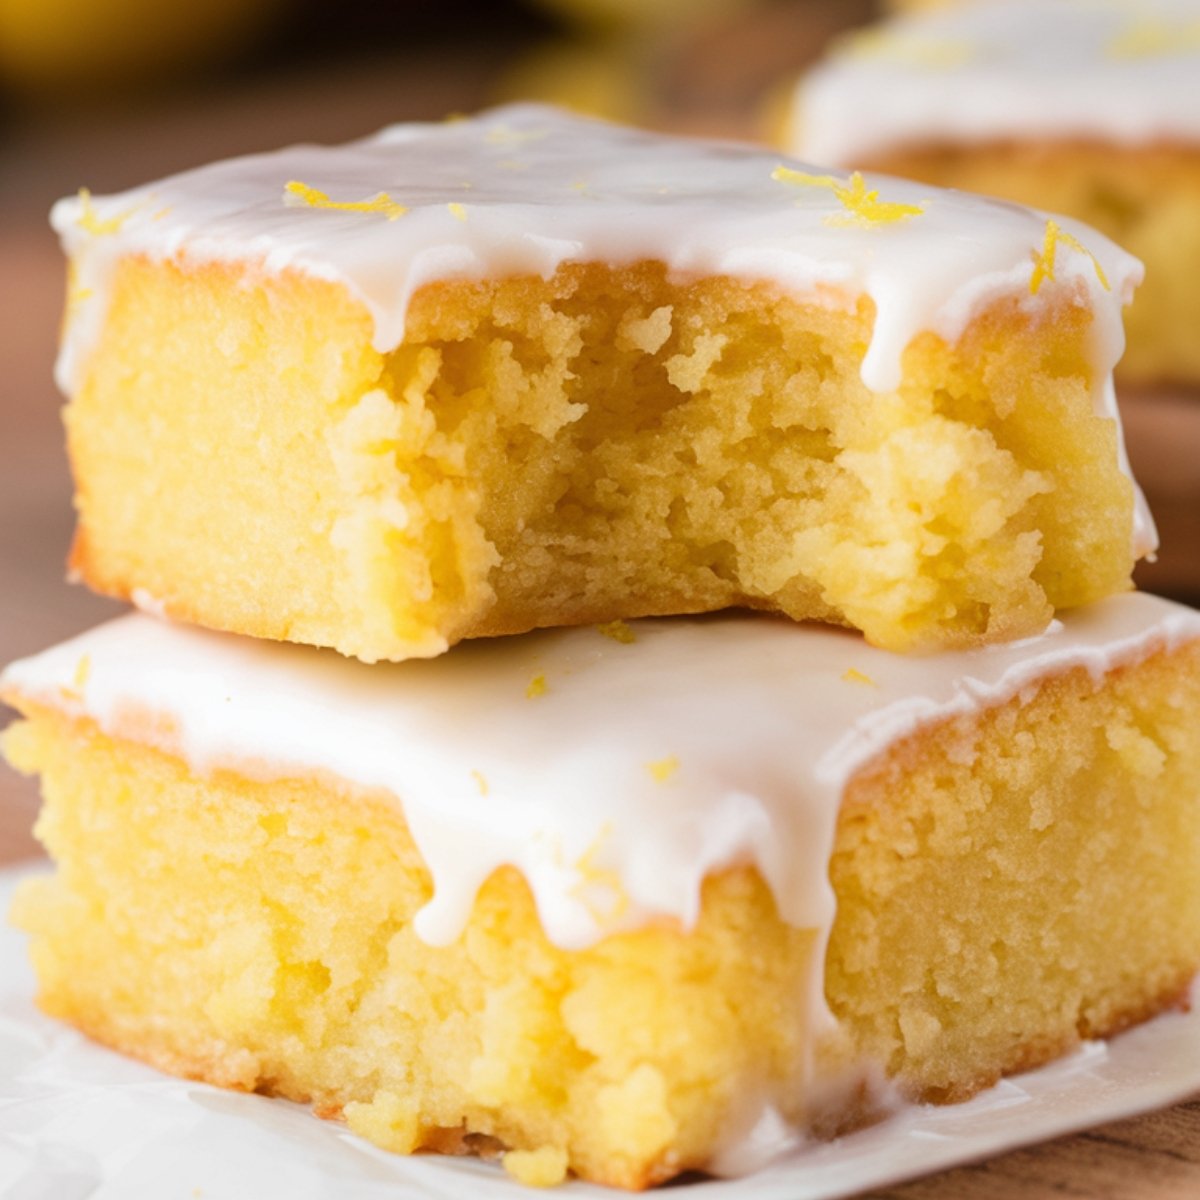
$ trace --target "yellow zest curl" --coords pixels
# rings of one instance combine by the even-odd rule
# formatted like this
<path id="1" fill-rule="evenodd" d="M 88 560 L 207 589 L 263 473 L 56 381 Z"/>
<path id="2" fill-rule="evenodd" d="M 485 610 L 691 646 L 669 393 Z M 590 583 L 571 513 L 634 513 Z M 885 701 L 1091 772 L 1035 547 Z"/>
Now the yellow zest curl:
<path id="1" fill-rule="evenodd" d="M 489 785 L 487 779 L 481 771 L 473 769 L 470 773 L 476 785 L 481 796 L 487 796 L 489 793 Z"/>
<path id="2" fill-rule="evenodd" d="M 464 222 L 467 220 L 467 211 L 465 205 L 459 202 L 450 202 L 446 205 L 449 211 L 457 220 Z"/>
<path id="3" fill-rule="evenodd" d="M 619 874 L 614 870 L 596 865 L 595 858 L 610 835 L 611 829 L 607 824 L 573 866 L 581 878 L 569 890 L 568 894 L 582 904 L 600 927 L 609 926 L 619 921 L 628 909 L 629 898 Z M 607 905 L 603 908 L 598 901 L 597 891 L 607 900 Z"/>
<path id="4" fill-rule="evenodd" d="M 524 131 L 514 130 L 506 126 L 500 126 L 489 131 L 485 136 L 485 140 L 488 144 L 498 146 L 516 146 L 540 140 L 548 136 L 549 130 L 536 130 Z"/>
<path id="5" fill-rule="evenodd" d="M 408 211 L 407 207 L 395 201 L 384 191 L 362 201 L 334 201 L 324 192 L 298 181 L 289 181 L 285 188 L 284 203 L 291 205 L 306 205 L 313 208 L 381 214 L 391 221 L 399 218 Z"/>
<path id="6" fill-rule="evenodd" d="M 670 755 L 665 758 L 647 763 L 646 768 L 656 783 L 665 783 L 677 772 L 680 766 L 680 761 L 676 755 Z"/>
<path id="7" fill-rule="evenodd" d="M 93 289 L 72 283 L 68 288 L 66 304 L 65 322 L 69 324 L 76 316 L 80 308 L 94 293 Z"/>
<path id="8" fill-rule="evenodd" d="M 829 188 L 847 211 L 850 216 L 830 215 L 824 223 L 837 226 L 853 225 L 869 227 L 895 223 L 923 213 L 926 205 L 881 201 L 877 189 L 868 189 L 861 173 L 856 171 L 844 182 L 831 175 L 813 175 L 781 165 L 772 172 L 772 180 L 794 185 Z"/>
<path id="9" fill-rule="evenodd" d="M 1034 268 L 1031 275 L 1030 290 L 1031 294 L 1036 295 L 1045 281 L 1055 281 L 1055 269 L 1058 245 L 1062 243 L 1083 254 L 1090 259 L 1099 281 L 1106 291 L 1110 291 L 1111 287 L 1104 271 L 1096 256 L 1090 251 L 1074 236 L 1062 230 L 1053 219 L 1047 221 L 1042 251 L 1033 253 Z"/>
<path id="10" fill-rule="evenodd" d="M 96 236 L 115 235 L 136 211 L 136 206 L 106 219 L 100 218 L 93 205 L 89 188 L 79 188 L 78 195 L 80 210 L 75 223 L 85 231 Z"/>
<path id="11" fill-rule="evenodd" d="M 874 680 L 869 676 L 852 667 L 844 672 L 841 678 L 845 681 L 868 686 L 874 687 L 878 686 Z"/>
<path id="12" fill-rule="evenodd" d="M 544 673 L 539 673 L 532 678 L 526 689 L 526 697 L 529 699 L 535 699 L 545 694 L 547 690 L 547 683 Z"/>
<path id="13" fill-rule="evenodd" d="M 85 654 L 77 662 L 71 685 L 59 687 L 60 693 L 69 701 L 82 701 L 84 692 L 91 670 L 91 663 L 90 656 Z"/>

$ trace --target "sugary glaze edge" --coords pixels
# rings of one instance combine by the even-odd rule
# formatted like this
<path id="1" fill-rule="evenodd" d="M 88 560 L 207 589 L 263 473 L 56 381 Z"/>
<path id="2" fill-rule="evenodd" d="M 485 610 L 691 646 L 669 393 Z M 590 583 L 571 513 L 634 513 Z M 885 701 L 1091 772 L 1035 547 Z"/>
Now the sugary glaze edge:
<path id="1" fill-rule="evenodd" d="M 1125 344 L 1120 313 L 1141 278 L 1141 265 L 1097 232 L 1064 218 L 1054 220 L 1062 235 L 1050 246 L 1047 215 L 1000 202 L 891 179 L 838 178 L 748 146 L 664 137 L 529 105 L 513 105 L 468 120 L 391 126 L 372 138 L 339 147 L 302 146 L 210 165 L 117 196 L 64 198 L 53 208 L 52 221 L 72 262 L 72 283 L 57 370 L 59 385 L 70 394 L 103 324 L 114 263 L 124 255 L 142 255 L 154 260 L 234 260 L 271 273 L 297 269 L 340 283 L 365 305 L 374 320 L 376 348 L 387 353 L 402 342 L 409 299 L 428 282 L 525 274 L 549 277 L 562 263 L 662 261 L 679 279 L 709 274 L 772 283 L 807 300 L 850 305 L 865 294 L 875 305 L 875 325 L 861 368 L 865 384 L 880 393 L 900 386 L 902 353 L 914 336 L 928 329 L 954 342 L 977 313 L 999 298 L 1014 296 L 1037 311 L 1058 289 L 1068 289 L 1094 312 L 1093 401 L 1096 413 L 1119 422 L 1110 376 Z M 1153 523 L 1138 490 L 1133 538 L 1138 557 L 1156 547 Z"/>

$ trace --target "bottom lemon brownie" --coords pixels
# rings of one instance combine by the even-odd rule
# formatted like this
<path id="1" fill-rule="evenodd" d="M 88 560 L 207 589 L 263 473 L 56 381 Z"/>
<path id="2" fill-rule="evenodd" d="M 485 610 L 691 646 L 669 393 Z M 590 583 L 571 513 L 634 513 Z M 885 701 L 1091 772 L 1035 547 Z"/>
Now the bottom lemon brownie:
<path id="1" fill-rule="evenodd" d="M 175 1073 L 304 1101 L 388 1149 L 500 1154 L 517 1179 L 552 1184 L 568 1174 L 637 1189 L 690 1169 L 736 1170 L 762 1145 L 850 1126 L 895 1100 L 953 1100 L 1181 1001 L 1200 959 L 1200 617 L 1185 608 L 1133 594 L 1072 614 L 1035 640 L 922 659 L 874 651 L 851 633 L 747 616 L 650 621 L 472 644 L 438 660 L 368 668 L 321 651 L 257 643 L 128 616 L 7 670 L 2 691 L 26 715 L 4 735 L 11 762 L 43 776 L 45 805 L 38 829 L 58 867 L 20 892 L 14 918 L 30 935 L 42 1006 L 100 1040 Z"/>

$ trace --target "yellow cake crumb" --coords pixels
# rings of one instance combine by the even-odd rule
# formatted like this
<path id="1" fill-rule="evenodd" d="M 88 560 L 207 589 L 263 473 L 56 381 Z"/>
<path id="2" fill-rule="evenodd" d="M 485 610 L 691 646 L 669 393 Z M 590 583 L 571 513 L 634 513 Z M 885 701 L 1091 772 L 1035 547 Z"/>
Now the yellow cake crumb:
<path id="1" fill-rule="evenodd" d="M 599 1116 L 605 1136 L 615 1145 L 623 1147 L 630 1156 L 654 1158 L 660 1155 L 677 1134 L 677 1124 L 670 1112 L 666 1082 L 660 1070 L 648 1063 L 640 1063 L 621 1083 L 609 1085 L 599 1096 Z"/>
<path id="2" fill-rule="evenodd" d="M 447 207 L 451 214 L 458 220 L 464 222 L 467 220 L 467 213 L 466 206 L 460 202 L 448 202 Z"/>
<path id="3" fill-rule="evenodd" d="M 603 635 L 622 644 L 634 644 L 636 640 L 636 635 L 631 627 L 624 621 L 620 619 L 599 625 L 595 628 Z"/>
<path id="4" fill-rule="evenodd" d="M 559 1147 L 544 1146 L 536 1150 L 510 1151 L 504 1154 L 502 1160 L 504 1168 L 513 1179 L 526 1186 L 543 1188 L 557 1186 L 566 1179 L 569 1160 L 567 1152 Z"/>
<path id="5" fill-rule="evenodd" d="M 381 1089 L 375 1093 L 369 1102 L 352 1102 L 345 1105 L 343 1114 L 351 1131 L 361 1137 L 395 1153 L 411 1154 L 421 1143 L 420 1105 L 412 1099 L 387 1089 Z"/>
<path id="6" fill-rule="evenodd" d="M 535 699 L 545 694 L 547 690 L 547 681 L 544 673 L 538 673 L 532 678 L 527 686 L 525 695 L 529 699 Z"/>

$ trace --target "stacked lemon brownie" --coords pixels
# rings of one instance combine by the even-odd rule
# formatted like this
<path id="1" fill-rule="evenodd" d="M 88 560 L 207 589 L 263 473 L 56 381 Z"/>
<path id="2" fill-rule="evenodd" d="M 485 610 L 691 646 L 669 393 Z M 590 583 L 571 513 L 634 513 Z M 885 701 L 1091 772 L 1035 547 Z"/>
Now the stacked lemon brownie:
<path id="1" fill-rule="evenodd" d="M 798 85 L 786 141 L 792 152 L 834 164 L 880 170 L 942 186 L 969 189 L 1072 215 L 1107 233 L 1146 262 L 1147 279 L 1128 317 L 1129 349 L 1118 372 L 1124 382 L 1200 384 L 1200 186 L 1200 110 L 1196 103 L 1196 81 L 1200 76 L 1200 6 L 1189 0 L 982 0 L 893 19 L 850 37 Z"/>
<path id="2" fill-rule="evenodd" d="M 105 1042 L 180 1074 L 302 1100 L 389 1149 L 499 1154 L 515 1176 L 539 1184 L 575 1175 L 637 1189 L 691 1169 L 736 1170 L 796 1137 L 848 1128 L 900 1100 L 952 1100 L 1179 1002 L 1200 962 L 1200 617 L 1153 597 L 1120 593 L 1154 533 L 1125 467 L 1110 382 L 1138 265 L 1099 235 L 1063 220 L 1055 254 L 1045 253 L 1046 216 L 926 187 L 827 174 L 731 145 L 681 142 L 520 106 L 441 126 L 402 126 L 343 149 L 303 148 L 217 165 L 122 196 L 57 207 L 75 287 L 60 364 L 81 516 L 74 565 L 93 584 L 149 607 L 7 669 L 2 691 L 27 717 L 5 735 L 11 761 L 44 777 L 41 834 L 59 867 L 19 895 L 45 1007 Z"/>

